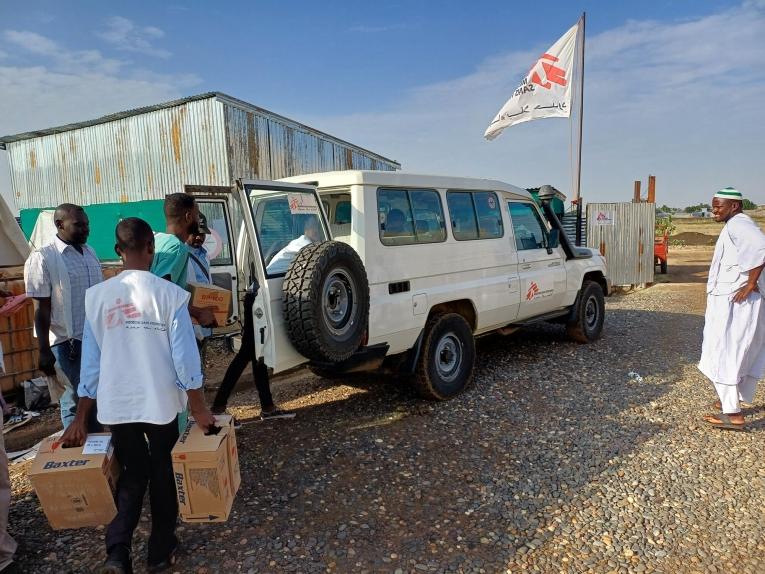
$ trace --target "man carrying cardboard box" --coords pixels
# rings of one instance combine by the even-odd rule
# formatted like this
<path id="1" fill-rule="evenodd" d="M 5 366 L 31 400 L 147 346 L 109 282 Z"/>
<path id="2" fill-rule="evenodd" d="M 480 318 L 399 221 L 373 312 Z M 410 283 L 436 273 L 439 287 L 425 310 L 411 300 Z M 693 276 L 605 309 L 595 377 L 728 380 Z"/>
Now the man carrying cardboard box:
<path id="1" fill-rule="evenodd" d="M 191 235 L 187 241 L 187 245 L 189 253 L 189 258 L 187 270 L 187 284 L 191 284 L 196 283 L 206 285 L 212 285 L 212 278 L 210 272 L 210 262 L 208 257 L 208 253 L 204 245 L 207 235 L 211 233 L 207 223 L 207 217 L 200 211 L 199 216 L 198 232 Z M 195 324 L 194 327 L 196 337 L 201 353 L 203 348 L 205 339 L 209 337 L 212 333 L 212 328 Z M 219 326 L 225 324 L 218 321 Z"/>
<path id="2" fill-rule="evenodd" d="M 205 431 L 216 422 L 204 402 L 200 360 L 188 309 L 189 294 L 181 288 L 150 273 L 154 250 L 154 237 L 148 224 L 139 218 L 126 218 L 116 228 L 116 251 L 123 261 L 124 272 L 87 291 L 79 404 L 75 419 L 61 439 L 64 445 L 79 446 L 86 440 L 86 418 L 98 399 L 98 421 L 110 426 L 116 456 L 123 469 L 117 484 L 117 515 L 109 526 L 106 535 L 107 559 L 97 572 L 101 574 L 120 574 L 132 572 L 131 546 L 133 533 L 140 518 L 143 498 L 148 484 L 150 491 L 152 530 L 148 547 L 148 568 L 151 573 L 172 567 L 178 543 L 175 533 L 178 511 L 172 465 L 171 451 L 179 435 L 177 414 L 185 409 L 187 400 L 197 425 Z"/>

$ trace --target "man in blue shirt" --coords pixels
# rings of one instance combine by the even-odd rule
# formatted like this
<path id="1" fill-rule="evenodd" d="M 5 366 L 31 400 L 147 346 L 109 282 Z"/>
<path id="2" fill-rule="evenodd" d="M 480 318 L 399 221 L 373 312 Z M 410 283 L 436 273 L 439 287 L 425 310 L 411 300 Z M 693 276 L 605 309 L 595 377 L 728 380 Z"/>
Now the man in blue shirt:
<path id="1" fill-rule="evenodd" d="M 210 264 L 207 251 L 204 245 L 206 237 L 210 232 L 207 222 L 206 216 L 200 211 L 198 231 L 190 236 L 187 242 L 188 252 L 187 283 L 213 284 L 210 272 Z M 195 334 L 201 350 L 204 344 L 204 340 L 212 334 L 212 328 L 194 324 Z"/>

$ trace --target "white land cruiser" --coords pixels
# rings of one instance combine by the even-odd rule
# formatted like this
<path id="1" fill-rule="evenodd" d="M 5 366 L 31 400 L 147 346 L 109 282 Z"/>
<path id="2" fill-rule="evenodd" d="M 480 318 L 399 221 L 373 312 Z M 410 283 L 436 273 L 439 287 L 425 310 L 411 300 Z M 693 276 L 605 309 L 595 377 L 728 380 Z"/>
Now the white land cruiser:
<path id="1" fill-rule="evenodd" d="M 203 188 L 193 191 L 213 230 L 211 259 L 214 279 L 235 291 L 256 280 L 260 286 L 253 310 L 257 353 L 276 374 L 305 363 L 317 373 L 332 375 L 373 369 L 408 375 L 423 398 L 446 399 L 458 394 L 471 381 L 475 360 L 475 338 L 494 331 L 508 333 L 524 325 L 543 320 L 563 323 L 571 339 L 585 343 L 601 337 L 605 312 L 604 297 L 609 291 L 605 260 L 594 250 L 574 247 L 563 232 L 560 223 L 543 197 L 543 214 L 526 190 L 497 181 L 376 171 L 343 171 L 306 175 L 279 181 L 240 181 L 237 190 L 217 191 Z M 239 223 L 240 231 L 235 247 L 231 230 Z"/>

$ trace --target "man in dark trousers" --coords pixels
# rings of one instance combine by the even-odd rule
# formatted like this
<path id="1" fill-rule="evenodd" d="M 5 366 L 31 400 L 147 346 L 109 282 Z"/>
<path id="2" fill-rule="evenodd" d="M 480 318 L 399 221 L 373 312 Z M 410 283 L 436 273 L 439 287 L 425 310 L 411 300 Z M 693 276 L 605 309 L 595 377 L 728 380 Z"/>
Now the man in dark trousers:
<path id="1" fill-rule="evenodd" d="M 116 458 L 123 467 L 117 486 L 117 514 L 106 531 L 107 561 L 96 571 L 100 574 L 123 574 L 132 572 L 131 544 L 134 531 L 140 518 L 145 490 L 150 487 L 152 529 L 148 547 L 148 567 L 150 572 L 158 572 L 172 567 L 178 543 L 175 533 L 178 509 L 172 465 L 171 451 L 179 436 L 177 416 L 188 405 L 197 425 L 206 431 L 216 422 L 205 405 L 199 356 L 188 308 L 189 294 L 181 288 L 150 273 L 154 250 L 154 237 L 148 224 L 139 218 L 128 218 L 118 223 L 116 252 L 122 257 L 124 270 L 118 275 L 89 290 L 86 297 L 86 322 L 84 330 L 80 399 L 75 419 L 61 438 L 64 446 L 83 445 L 87 435 L 85 422 L 97 399 L 99 421 L 110 427 Z"/>
<path id="2" fill-rule="evenodd" d="M 56 209 L 54 215 L 56 234 L 51 243 L 33 252 L 27 260 L 24 270 L 26 293 L 35 300 L 35 328 L 39 350 L 39 369 L 48 375 L 54 375 L 56 361 L 71 383 L 59 400 L 62 423 L 65 429 L 74 418 L 77 400 L 76 392 L 80 376 L 81 344 L 85 319 L 85 293 L 88 288 L 103 281 L 101 266 L 97 254 L 86 243 L 89 236 L 89 219 L 82 207 L 71 204 L 61 204 Z M 91 422 L 91 431 L 98 431 L 95 417 Z"/>
<path id="3" fill-rule="evenodd" d="M 235 386 L 245 369 L 248 363 L 252 363 L 253 375 L 261 406 L 261 420 L 280 418 L 295 418 L 295 413 L 277 408 L 271 395 L 269 377 L 267 368 L 262 359 L 257 359 L 255 355 L 255 339 L 253 319 L 253 306 L 259 287 L 256 281 L 246 292 L 244 300 L 244 322 L 242 332 L 241 346 L 237 354 L 230 364 L 213 402 L 212 410 L 213 414 L 223 414 L 226 409 L 228 400 Z"/>

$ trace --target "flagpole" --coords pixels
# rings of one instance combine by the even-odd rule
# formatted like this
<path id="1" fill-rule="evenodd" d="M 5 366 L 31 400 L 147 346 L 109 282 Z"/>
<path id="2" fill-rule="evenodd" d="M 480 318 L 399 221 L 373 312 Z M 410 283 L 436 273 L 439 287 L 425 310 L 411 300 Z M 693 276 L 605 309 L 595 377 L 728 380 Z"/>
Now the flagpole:
<path id="1" fill-rule="evenodd" d="M 582 246 L 582 208 L 581 185 L 581 170 L 582 148 L 583 116 L 584 82 L 585 34 L 586 11 L 582 13 L 582 35 L 581 58 L 580 67 L 581 65 L 579 108 L 579 126 L 577 176 L 577 199 L 576 230 L 576 246 Z"/>

